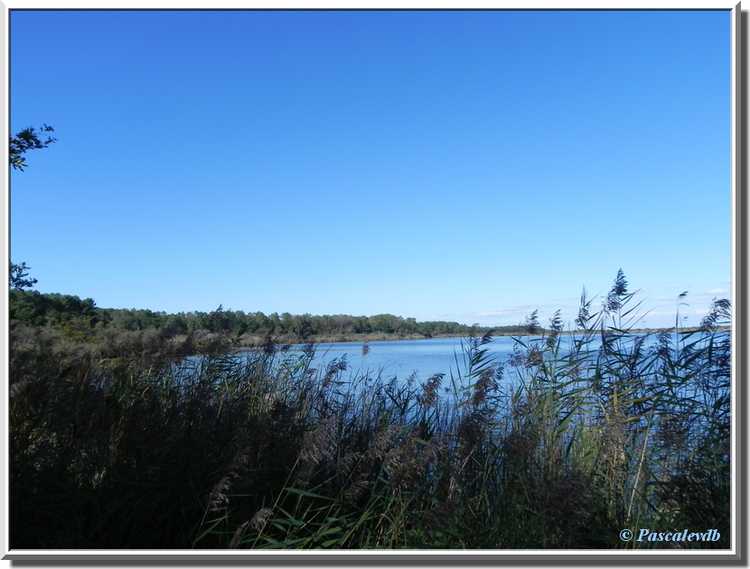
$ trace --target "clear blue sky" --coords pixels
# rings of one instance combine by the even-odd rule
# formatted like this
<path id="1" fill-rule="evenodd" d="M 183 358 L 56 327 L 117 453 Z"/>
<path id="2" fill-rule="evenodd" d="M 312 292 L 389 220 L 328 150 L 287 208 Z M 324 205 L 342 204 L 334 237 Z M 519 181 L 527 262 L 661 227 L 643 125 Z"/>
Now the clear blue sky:
<path id="1" fill-rule="evenodd" d="M 515 323 L 536 306 L 544 316 L 559 306 L 570 319 L 582 287 L 603 295 L 620 266 L 653 312 L 644 322 L 653 325 L 673 323 L 676 294 L 689 290 L 687 313 L 694 322 L 713 296 L 728 296 L 730 273 L 730 12 L 316 12 L 14 12 L 11 17 L 11 126 L 14 131 L 45 122 L 55 127 L 59 143 L 29 155 L 29 169 L 12 175 L 12 259 L 30 264 L 42 290 L 92 296 L 100 306 L 182 310 L 224 308 L 301 313 L 395 314 L 493 324 Z"/>

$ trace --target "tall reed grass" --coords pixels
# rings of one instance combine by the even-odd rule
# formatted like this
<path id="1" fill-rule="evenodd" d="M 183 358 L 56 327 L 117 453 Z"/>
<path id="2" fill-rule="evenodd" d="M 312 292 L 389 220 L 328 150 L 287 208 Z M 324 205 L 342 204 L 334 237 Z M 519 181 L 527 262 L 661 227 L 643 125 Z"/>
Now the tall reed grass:
<path id="1" fill-rule="evenodd" d="M 493 359 L 488 349 L 492 336 L 468 337 L 453 369 L 418 384 L 414 379 L 350 374 L 343 359 L 314 369 L 314 346 L 298 354 L 270 345 L 242 356 L 224 353 L 178 362 L 151 349 L 146 357 L 106 357 L 68 346 L 63 349 L 45 334 L 17 333 L 11 339 L 10 457 L 11 545 L 15 548 L 604 548 L 666 546 L 619 540 L 621 528 L 720 530 L 722 539 L 715 543 L 667 544 L 673 547 L 728 547 L 730 513 L 730 354 L 728 301 L 717 300 L 698 331 L 674 330 L 650 336 L 630 334 L 641 309 L 620 274 L 600 310 L 583 295 L 575 333 L 568 337 L 557 314 L 541 336 L 517 337 L 513 356 L 506 363 Z M 540 330 L 535 316 L 529 320 L 529 332 Z"/>

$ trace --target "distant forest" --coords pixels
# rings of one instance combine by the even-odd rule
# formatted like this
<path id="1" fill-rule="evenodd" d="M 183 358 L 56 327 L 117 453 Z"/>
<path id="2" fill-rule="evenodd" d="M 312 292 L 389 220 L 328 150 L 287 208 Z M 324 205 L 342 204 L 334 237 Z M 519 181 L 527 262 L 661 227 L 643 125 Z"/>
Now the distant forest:
<path id="1" fill-rule="evenodd" d="M 42 293 L 28 290 L 10 290 L 10 319 L 38 326 L 60 326 L 80 328 L 110 328 L 133 331 L 157 330 L 168 336 L 184 335 L 202 331 L 240 336 L 245 335 L 288 338 L 300 340 L 313 340 L 318 336 L 344 336 L 378 334 L 431 337 L 485 332 L 492 330 L 497 334 L 517 334 L 526 332 L 524 325 L 489 328 L 446 321 L 424 321 L 387 314 L 368 316 L 304 314 L 300 315 L 226 310 L 221 306 L 210 312 L 191 312 L 169 313 L 144 309 L 117 309 L 97 307 L 93 299 L 71 295 Z"/>

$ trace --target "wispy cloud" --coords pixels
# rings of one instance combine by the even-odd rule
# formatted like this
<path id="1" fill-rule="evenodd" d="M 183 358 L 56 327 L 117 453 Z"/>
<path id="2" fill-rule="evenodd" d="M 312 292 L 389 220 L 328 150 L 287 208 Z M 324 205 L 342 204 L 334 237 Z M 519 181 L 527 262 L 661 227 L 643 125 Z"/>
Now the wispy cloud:
<path id="1" fill-rule="evenodd" d="M 482 318 L 502 318 L 510 316 L 515 316 L 528 313 L 539 307 L 528 304 L 526 305 L 520 305 L 507 308 L 493 310 L 477 313 L 476 316 Z"/>
<path id="2" fill-rule="evenodd" d="M 577 313 L 577 301 L 569 298 L 562 302 L 539 304 L 522 304 L 499 308 L 467 313 L 457 316 L 462 321 L 492 326 L 513 325 L 522 323 L 531 312 L 537 310 L 541 321 L 547 321 L 558 309 L 562 313 L 563 319 L 570 318 L 571 322 Z"/>
<path id="3" fill-rule="evenodd" d="M 728 289 L 722 288 L 714 288 L 707 291 L 706 290 L 706 294 L 713 295 L 717 295 L 728 294 Z"/>
<path id="4" fill-rule="evenodd" d="M 663 288 L 658 295 L 651 296 L 644 290 L 636 297 L 644 302 L 639 311 L 640 316 L 633 324 L 639 326 L 657 328 L 673 326 L 679 304 L 680 319 L 683 325 L 697 325 L 710 309 L 713 299 L 727 296 L 729 289 L 728 283 L 719 282 L 718 286 L 693 293 L 689 291 L 686 297 L 678 299 L 678 294 L 684 290 L 675 288 L 676 294 L 665 296 Z M 517 325 L 523 322 L 532 311 L 538 310 L 540 322 L 547 322 L 559 308 L 566 326 L 573 327 L 579 308 L 580 297 L 560 297 L 543 303 L 510 304 L 510 305 L 449 314 L 440 314 L 439 319 L 453 320 L 467 324 L 475 323 L 487 326 Z M 600 307 L 605 295 L 600 295 L 593 299 L 592 308 L 596 312 Z"/>

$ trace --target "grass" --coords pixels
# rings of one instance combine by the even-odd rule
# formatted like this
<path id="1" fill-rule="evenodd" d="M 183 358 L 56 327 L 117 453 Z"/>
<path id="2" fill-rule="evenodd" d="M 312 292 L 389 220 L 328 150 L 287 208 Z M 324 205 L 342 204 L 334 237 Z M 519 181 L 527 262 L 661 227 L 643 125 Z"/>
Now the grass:
<path id="1" fill-rule="evenodd" d="M 175 363 L 175 354 L 158 335 L 101 350 L 26 325 L 11 329 L 10 472 L 11 547 L 18 548 L 561 548 L 728 547 L 730 484 L 730 351 L 727 301 L 717 301 L 700 329 L 639 336 L 629 334 L 640 308 L 620 276 L 600 311 L 584 296 L 575 334 L 566 337 L 559 318 L 553 318 L 541 336 L 516 338 L 516 348 L 509 362 L 494 361 L 487 349 L 492 336 L 468 337 L 452 371 L 423 382 L 349 373 L 344 359 L 313 368 L 314 345 L 299 354 L 270 345 L 239 357 L 216 349 L 204 357 Z M 675 543 L 621 542 L 621 528 L 720 530 L 719 542 Z"/>

